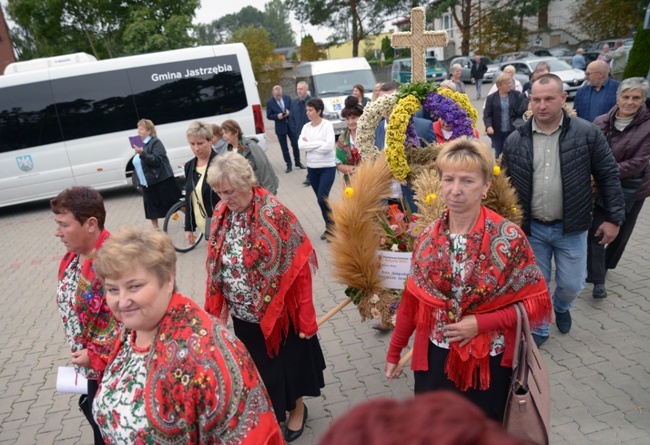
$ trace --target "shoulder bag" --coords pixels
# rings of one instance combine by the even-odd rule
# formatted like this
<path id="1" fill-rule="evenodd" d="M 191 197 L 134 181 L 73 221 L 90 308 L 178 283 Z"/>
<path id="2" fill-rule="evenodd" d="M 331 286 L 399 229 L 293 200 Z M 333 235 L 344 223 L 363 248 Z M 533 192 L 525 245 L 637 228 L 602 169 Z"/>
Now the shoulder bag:
<path id="1" fill-rule="evenodd" d="M 517 315 L 517 327 L 514 354 L 512 368 L 512 378 L 504 414 L 503 429 L 514 436 L 518 437 L 536 445 L 548 445 L 550 433 L 550 383 L 546 367 L 534 342 L 531 335 L 528 317 L 522 303 L 518 303 L 514 305 Z"/>

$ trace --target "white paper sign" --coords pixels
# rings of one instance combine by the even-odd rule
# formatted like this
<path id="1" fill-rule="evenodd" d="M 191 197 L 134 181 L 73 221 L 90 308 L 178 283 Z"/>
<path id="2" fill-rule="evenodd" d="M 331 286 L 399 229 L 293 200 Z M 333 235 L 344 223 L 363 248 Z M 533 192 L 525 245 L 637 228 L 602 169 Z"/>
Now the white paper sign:
<path id="1" fill-rule="evenodd" d="M 404 289 L 410 269 L 412 252 L 377 251 L 377 258 L 380 264 L 379 275 L 381 281 L 382 287 L 389 289 L 395 289 L 400 290 Z"/>
<path id="2" fill-rule="evenodd" d="M 56 387 L 57 392 L 63 393 L 82 394 L 87 394 L 88 388 L 87 379 L 82 375 L 77 373 L 73 367 L 58 367 Z"/>

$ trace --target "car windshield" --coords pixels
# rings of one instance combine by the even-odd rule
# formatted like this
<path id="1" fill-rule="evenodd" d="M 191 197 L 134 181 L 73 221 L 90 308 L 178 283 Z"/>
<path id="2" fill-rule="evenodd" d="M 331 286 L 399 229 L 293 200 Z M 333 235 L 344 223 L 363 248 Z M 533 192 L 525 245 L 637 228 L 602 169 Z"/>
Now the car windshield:
<path id="1" fill-rule="evenodd" d="M 442 66 L 440 62 L 435 58 L 427 58 L 426 61 L 427 69 L 431 69 L 442 68 Z"/>
<path id="2" fill-rule="evenodd" d="M 375 80 L 371 70 L 359 70 L 357 71 L 349 71 L 314 75 L 313 79 L 315 91 L 318 97 L 337 96 L 344 96 L 351 95 L 354 85 L 359 84 L 364 86 L 365 91 L 372 91 L 375 84 Z"/>
<path id="3" fill-rule="evenodd" d="M 570 55 L 570 53 L 568 50 L 564 49 L 552 49 L 548 51 L 551 55 L 556 57 Z"/>

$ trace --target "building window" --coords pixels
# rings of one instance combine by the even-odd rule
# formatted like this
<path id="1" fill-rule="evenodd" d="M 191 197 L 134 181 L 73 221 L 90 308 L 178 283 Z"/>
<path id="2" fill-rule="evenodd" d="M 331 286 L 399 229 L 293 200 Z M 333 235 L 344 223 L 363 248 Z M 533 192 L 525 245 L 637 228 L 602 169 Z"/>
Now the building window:
<path id="1" fill-rule="evenodd" d="M 454 24 L 452 16 L 450 13 L 446 13 L 442 15 L 442 29 L 446 31 L 447 31 L 449 38 L 452 39 L 454 38 L 453 33 L 454 29 Z"/>

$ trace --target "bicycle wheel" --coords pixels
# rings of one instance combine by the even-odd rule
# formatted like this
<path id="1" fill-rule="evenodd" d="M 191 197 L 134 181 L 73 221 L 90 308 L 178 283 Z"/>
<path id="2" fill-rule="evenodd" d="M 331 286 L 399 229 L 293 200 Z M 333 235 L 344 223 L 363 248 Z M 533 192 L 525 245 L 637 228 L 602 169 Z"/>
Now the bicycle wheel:
<path id="1" fill-rule="evenodd" d="M 203 235 L 197 227 L 194 232 L 194 236 L 195 242 L 192 244 L 188 244 L 185 238 L 185 228 L 184 230 L 186 205 L 184 200 L 180 200 L 169 210 L 164 220 L 163 229 L 169 236 L 172 240 L 175 250 L 182 253 L 190 251 L 195 248 L 197 244 L 201 241 Z"/>

